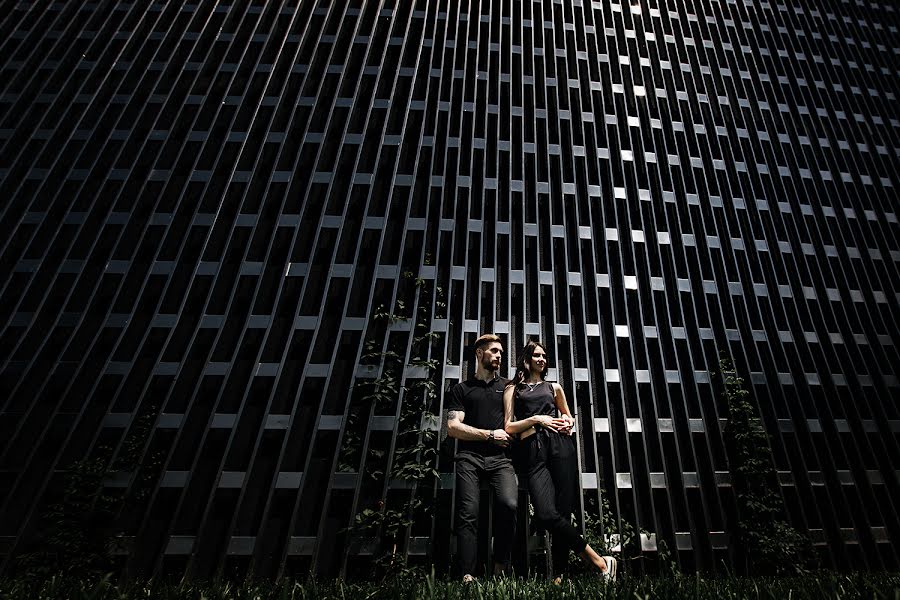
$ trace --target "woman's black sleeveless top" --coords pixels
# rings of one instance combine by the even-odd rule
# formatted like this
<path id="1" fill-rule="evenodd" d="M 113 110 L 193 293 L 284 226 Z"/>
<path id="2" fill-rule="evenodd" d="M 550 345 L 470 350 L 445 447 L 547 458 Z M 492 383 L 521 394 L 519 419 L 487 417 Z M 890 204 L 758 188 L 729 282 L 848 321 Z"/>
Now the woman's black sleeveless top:
<path id="1" fill-rule="evenodd" d="M 555 402 L 555 397 L 551 383 L 544 381 L 531 390 L 528 385 L 522 383 L 517 386 L 514 407 L 515 420 L 521 420 L 536 415 L 547 415 L 554 416 L 556 411 Z"/>

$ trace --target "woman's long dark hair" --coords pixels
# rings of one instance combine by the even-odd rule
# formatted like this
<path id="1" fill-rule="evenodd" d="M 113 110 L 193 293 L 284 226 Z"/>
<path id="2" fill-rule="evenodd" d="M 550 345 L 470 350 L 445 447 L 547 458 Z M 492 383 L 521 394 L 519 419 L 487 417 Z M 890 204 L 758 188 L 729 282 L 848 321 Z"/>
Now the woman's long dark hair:
<path id="1" fill-rule="evenodd" d="M 546 352 L 547 350 L 544 344 L 536 340 L 532 340 L 527 343 L 519 354 L 516 373 L 515 377 L 507 383 L 507 386 L 512 386 L 516 387 L 530 377 L 531 373 L 529 364 L 533 356 L 535 350 L 538 346 Z M 541 380 L 545 380 L 548 369 L 547 367 L 540 373 Z"/>

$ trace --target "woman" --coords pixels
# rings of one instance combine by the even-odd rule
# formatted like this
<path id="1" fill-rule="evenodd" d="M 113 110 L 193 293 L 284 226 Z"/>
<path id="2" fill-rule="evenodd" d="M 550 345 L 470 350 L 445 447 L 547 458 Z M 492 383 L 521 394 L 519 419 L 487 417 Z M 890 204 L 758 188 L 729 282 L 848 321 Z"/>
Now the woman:
<path id="1" fill-rule="evenodd" d="M 521 476 L 526 479 L 536 519 L 553 535 L 552 553 L 554 568 L 560 573 L 566 572 L 569 551 L 573 550 L 608 579 L 616 578 L 616 561 L 612 556 L 601 557 L 587 543 L 571 523 L 578 477 L 576 452 L 572 435 L 574 421 L 561 385 L 545 381 L 547 369 L 547 356 L 545 347 L 540 342 L 530 341 L 520 353 L 516 377 L 507 384 L 504 392 L 505 430 L 511 435 L 520 434 L 516 452 Z M 553 417 L 557 410 L 561 416 Z"/>

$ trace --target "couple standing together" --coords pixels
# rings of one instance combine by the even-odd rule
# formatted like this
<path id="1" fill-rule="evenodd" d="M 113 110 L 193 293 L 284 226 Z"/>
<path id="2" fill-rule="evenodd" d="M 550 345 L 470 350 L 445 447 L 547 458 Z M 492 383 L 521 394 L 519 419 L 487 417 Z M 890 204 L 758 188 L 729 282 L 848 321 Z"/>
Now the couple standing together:
<path id="1" fill-rule="evenodd" d="M 554 569 L 559 573 L 567 572 L 569 550 L 574 551 L 605 578 L 615 579 L 617 561 L 609 556 L 601 557 L 586 542 L 570 521 L 578 491 L 577 457 L 572 432 L 574 422 L 562 386 L 546 381 L 547 356 L 545 347 L 538 342 L 529 342 L 519 355 L 514 380 L 498 377 L 504 348 L 498 335 L 488 334 L 478 338 L 474 345 L 476 369 L 474 378 L 453 386 L 448 407 L 448 435 L 459 440 L 456 461 L 456 522 L 458 566 L 464 581 L 472 581 L 476 563 L 480 483 L 487 480 L 494 495 L 494 574 L 508 570 L 515 533 L 518 492 L 516 472 L 526 481 L 536 521 L 553 535 L 552 551 Z"/>

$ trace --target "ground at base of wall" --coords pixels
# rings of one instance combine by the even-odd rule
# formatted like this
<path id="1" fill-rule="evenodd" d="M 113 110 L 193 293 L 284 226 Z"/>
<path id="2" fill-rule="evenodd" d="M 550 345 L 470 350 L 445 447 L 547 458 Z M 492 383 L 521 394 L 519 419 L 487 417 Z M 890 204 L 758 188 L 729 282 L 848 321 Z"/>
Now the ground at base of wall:
<path id="1" fill-rule="evenodd" d="M 127 600 L 150 597 L 156 600 L 243 599 L 248 600 L 393 599 L 461 600 L 470 598 L 503 600 L 545 598 L 643 599 L 647 598 L 716 600 L 720 598 L 781 599 L 900 598 L 900 573 L 858 573 L 842 574 L 820 572 L 798 577 L 708 578 L 693 576 L 653 577 L 622 577 L 612 584 L 595 577 L 579 576 L 556 584 L 548 580 L 504 578 L 485 579 L 468 584 L 412 574 L 382 582 L 312 581 L 285 580 L 276 583 L 247 580 L 243 582 L 170 582 L 153 580 L 115 584 L 109 577 L 99 581 L 82 581 L 70 576 L 60 576 L 39 580 L 0 578 L 0 597 L 12 600 L 55 600 L 59 598 L 74 600 Z"/>

